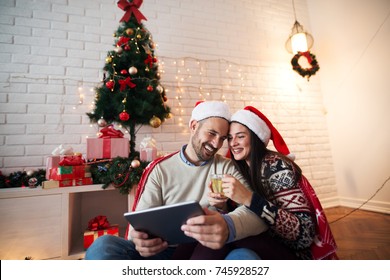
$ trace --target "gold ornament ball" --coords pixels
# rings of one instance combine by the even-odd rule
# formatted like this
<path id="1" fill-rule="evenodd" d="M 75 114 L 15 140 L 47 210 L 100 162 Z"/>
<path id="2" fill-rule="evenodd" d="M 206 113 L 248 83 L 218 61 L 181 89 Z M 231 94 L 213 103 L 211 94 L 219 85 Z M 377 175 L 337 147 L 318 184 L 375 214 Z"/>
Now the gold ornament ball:
<path id="1" fill-rule="evenodd" d="M 131 167 L 134 168 L 138 168 L 140 165 L 140 161 L 136 159 L 131 162 Z"/>
<path id="2" fill-rule="evenodd" d="M 132 28 L 127 28 L 129 29 L 125 29 L 127 30 L 125 31 L 127 35 L 130 35 L 128 36 L 133 35 L 134 31 Z"/>
<path id="3" fill-rule="evenodd" d="M 153 116 L 150 121 L 149 123 L 151 127 L 152 126 L 154 128 L 158 128 L 161 124 L 162 123 L 161 119 L 155 116 Z"/>
<path id="4" fill-rule="evenodd" d="M 107 63 L 111 63 L 112 62 L 112 58 L 113 57 L 109 56 L 108 57 L 107 56 L 105 60 L 106 62 Z"/>

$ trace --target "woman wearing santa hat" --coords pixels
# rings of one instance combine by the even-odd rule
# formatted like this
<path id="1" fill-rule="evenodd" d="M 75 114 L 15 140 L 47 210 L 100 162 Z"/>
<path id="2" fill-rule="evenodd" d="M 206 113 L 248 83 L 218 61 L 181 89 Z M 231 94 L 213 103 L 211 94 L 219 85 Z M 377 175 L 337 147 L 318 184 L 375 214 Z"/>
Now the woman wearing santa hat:
<path id="1" fill-rule="evenodd" d="M 269 233 L 271 237 L 279 240 L 293 251 L 299 259 L 336 259 L 336 245 L 320 203 L 313 189 L 307 179 L 303 176 L 300 168 L 294 161 L 294 157 L 290 152 L 283 138 L 272 124 L 260 111 L 253 107 L 248 106 L 232 115 L 228 140 L 230 155 L 236 165 L 250 184 L 252 190 L 247 189 L 231 175 L 224 175 L 222 186 L 224 195 L 210 192 L 209 197 L 210 204 L 218 208 L 225 208 L 227 198 L 239 204 L 244 205 L 253 212 L 269 226 Z M 276 150 L 272 151 L 266 147 L 271 139 Z M 255 247 L 253 243 L 249 246 Z M 257 252 L 260 256 L 262 252 Z"/>

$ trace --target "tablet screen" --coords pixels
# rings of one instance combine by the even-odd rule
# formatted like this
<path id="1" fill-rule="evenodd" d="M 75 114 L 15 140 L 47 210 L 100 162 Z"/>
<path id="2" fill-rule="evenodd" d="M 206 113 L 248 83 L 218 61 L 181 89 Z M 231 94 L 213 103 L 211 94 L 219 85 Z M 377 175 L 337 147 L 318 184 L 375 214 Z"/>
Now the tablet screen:
<path id="1" fill-rule="evenodd" d="M 159 237 L 167 241 L 169 245 L 192 242 L 196 241 L 196 240 L 185 235 L 181 228 L 181 227 L 189 218 L 204 214 L 203 209 L 197 201 L 186 202 L 161 206 L 138 211 L 125 213 L 124 216 L 134 229 L 145 232 L 154 237 Z"/>

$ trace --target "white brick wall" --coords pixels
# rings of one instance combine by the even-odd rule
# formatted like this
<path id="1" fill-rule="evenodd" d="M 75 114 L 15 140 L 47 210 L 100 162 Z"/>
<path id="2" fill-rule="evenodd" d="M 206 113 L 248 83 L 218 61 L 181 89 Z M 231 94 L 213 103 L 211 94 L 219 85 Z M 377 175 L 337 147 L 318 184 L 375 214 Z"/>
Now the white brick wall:
<path id="1" fill-rule="evenodd" d="M 233 111 L 250 104 L 260 108 L 281 132 L 300 165 L 315 187 L 320 197 L 327 198 L 336 196 L 335 181 L 327 129 L 319 83 L 319 75 L 315 76 L 308 82 L 291 69 L 290 60 L 292 56 L 283 48 L 294 21 L 293 9 L 289 1 L 268 0 L 216 1 L 196 0 L 145 0 L 140 10 L 149 20 L 143 23 L 151 32 L 158 46 L 157 55 L 161 64 L 162 82 L 168 92 L 169 104 L 175 117 L 167 120 L 160 128 L 142 127 L 137 135 L 138 144 L 147 133 L 154 135 L 161 151 L 170 152 L 179 149 L 188 139 L 187 124 L 191 110 L 196 101 L 203 98 L 226 100 Z M 116 6 L 116 0 L 43 0 L 39 1 L 17 0 L 0 0 L 0 90 L 0 170 L 6 174 L 14 171 L 42 168 L 47 155 L 60 144 L 70 145 L 77 151 L 85 153 L 86 136 L 94 136 L 98 129 L 96 125 L 91 126 L 85 113 L 90 110 L 94 94 L 91 90 L 100 82 L 106 53 L 113 48 L 113 35 L 124 12 Z M 296 0 L 295 5 L 300 21 L 306 28 L 310 28 L 305 0 Z M 81 92 L 85 95 L 83 103 L 79 104 Z"/>

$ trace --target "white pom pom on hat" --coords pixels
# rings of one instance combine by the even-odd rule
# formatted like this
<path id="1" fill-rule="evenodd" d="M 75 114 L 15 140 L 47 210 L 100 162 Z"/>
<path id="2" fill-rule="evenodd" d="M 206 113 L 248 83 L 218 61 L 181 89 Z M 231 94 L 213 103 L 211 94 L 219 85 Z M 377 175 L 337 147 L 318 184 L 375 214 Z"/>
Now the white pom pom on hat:
<path id="1" fill-rule="evenodd" d="M 280 134 L 277 130 L 268 119 L 268 118 L 255 108 L 251 106 L 247 106 L 242 110 L 240 110 L 233 114 L 231 118 L 231 122 L 237 122 L 244 125 L 257 135 L 262 142 L 267 146 L 271 138 L 275 147 L 277 151 L 293 160 L 295 159 L 295 155 L 291 154 L 284 140 Z"/>
<path id="2" fill-rule="evenodd" d="M 194 109 L 193 109 L 191 117 L 190 122 L 193 120 L 200 121 L 207 118 L 212 117 L 218 117 L 226 119 L 228 121 L 230 121 L 231 115 L 229 107 L 225 102 L 219 101 L 198 101 L 196 104 Z"/>

